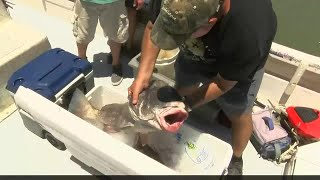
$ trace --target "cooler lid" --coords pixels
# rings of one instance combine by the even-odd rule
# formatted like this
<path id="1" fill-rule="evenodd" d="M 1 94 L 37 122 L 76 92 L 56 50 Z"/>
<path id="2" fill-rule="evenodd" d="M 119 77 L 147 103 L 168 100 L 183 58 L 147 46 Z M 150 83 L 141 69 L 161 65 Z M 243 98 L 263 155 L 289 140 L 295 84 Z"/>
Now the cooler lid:
<path id="1" fill-rule="evenodd" d="M 55 101 L 55 95 L 62 89 L 66 86 L 73 80 L 81 74 L 85 76 L 92 71 L 92 66 L 90 62 L 59 48 L 55 48 L 47 51 L 42 54 L 33 60 L 16 71 L 12 75 L 8 81 L 6 89 L 15 94 L 20 85 L 21 85 L 34 91 L 52 101 Z"/>

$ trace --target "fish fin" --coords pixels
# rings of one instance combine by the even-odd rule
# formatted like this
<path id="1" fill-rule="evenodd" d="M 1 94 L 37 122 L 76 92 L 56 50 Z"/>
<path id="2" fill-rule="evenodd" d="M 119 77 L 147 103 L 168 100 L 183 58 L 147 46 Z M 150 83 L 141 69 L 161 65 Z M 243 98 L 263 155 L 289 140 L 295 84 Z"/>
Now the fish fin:
<path id="1" fill-rule="evenodd" d="M 139 133 L 139 136 L 140 142 L 143 146 L 144 145 L 148 144 L 149 139 L 149 135 L 148 137 L 149 133 Z"/>
<path id="2" fill-rule="evenodd" d="M 122 126 L 122 128 L 131 127 L 133 127 L 135 125 L 131 122 L 126 121 Z"/>
<path id="3" fill-rule="evenodd" d="M 104 125 L 103 131 L 107 132 L 108 133 L 115 133 L 120 131 L 118 130 L 116 130 L 112 127 L 108 125 Z"/>
<path id="4" fill-rule="evenodd" d="M 116 133 L 122 131 L 130 130 L 130 127 L 131 129 L 134 125 L 131 123 L 127 123 L 129 124 L 124 124 L 126 125 L 119 127 L 121 128 L 116 128 L 116 129 L 113 127 L 109 125 L 104 124 L 104 128 L 102 129 L 106 132 L 111 133 Z"/>
<path id="5" fill-rule="evenodd" d="M 69 106 L 68 111 L 74 114 L 83 119 L 88 121 L 88 119 L 93 120 L 95 120 L 97 116 L 98 112 L 90 103 L 87 99 L 82 91 L 77 88 L 76 88 L 71 99 Z"/>

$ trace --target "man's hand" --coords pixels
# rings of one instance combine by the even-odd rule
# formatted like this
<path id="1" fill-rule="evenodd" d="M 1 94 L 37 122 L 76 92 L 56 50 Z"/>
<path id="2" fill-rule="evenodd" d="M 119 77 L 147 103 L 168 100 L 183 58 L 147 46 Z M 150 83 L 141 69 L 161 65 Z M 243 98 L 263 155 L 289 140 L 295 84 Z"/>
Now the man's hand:
<path id="1" fill-rule="evenodd" d="M 137 75 L 134 81 L 130 87 L 128 89 L 128 94 L 129 98 L 132 98 L 132 105 L 136 105 L 138 101 L 139 95 L 142 91 L 149 87 L 149 83 L 153 73 L 153 71 L 157 57 L 160 51 L 158 47 L 154 45 L 150 38 L 153 25 L 150 21 L 149 21 L 145 28 L 145 29 L 142 41 L 141 56 L 138 70 Z"/>
<path id="2" fill-rule="evenodd" d="M 142 91 L 149 87 L 149 82 L 147 81 L 136 79 L 128 89 L 128 94 L 129 98 L 131 95 L 132 100 L 132 104 L 135 105 L 136 105 L 138 101 L 139 95 Z"/>
<path id="3" fill-rule="evenodd" d="M 137 8 L 135 9 L 138 10 L 142 8 L 144 4 L 144 0 L 134 0 L 134 2 L 133 6 Z"/>

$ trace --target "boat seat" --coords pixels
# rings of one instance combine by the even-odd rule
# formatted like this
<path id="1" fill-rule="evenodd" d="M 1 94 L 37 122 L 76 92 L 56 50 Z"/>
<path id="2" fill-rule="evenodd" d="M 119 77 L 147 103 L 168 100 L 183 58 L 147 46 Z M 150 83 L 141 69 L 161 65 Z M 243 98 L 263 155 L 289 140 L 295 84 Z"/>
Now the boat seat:
<path id="1" fill-rule="evenodd" d="M 4 13 L 3 4 L 0 4 L 0 40 L 1 44 L 0 49 L 0 97 L 0 122 L 3 120 L 16 110 L 16 107 L 12 98 L 9 92 L 5 88 L 7 84 L 6 84 L 10 76 L 18 69 L 30 61 L 49 49 L 51 49 L 51 46 L 46 35 L 26 25 L 15 22 L 12 18 Z"/>

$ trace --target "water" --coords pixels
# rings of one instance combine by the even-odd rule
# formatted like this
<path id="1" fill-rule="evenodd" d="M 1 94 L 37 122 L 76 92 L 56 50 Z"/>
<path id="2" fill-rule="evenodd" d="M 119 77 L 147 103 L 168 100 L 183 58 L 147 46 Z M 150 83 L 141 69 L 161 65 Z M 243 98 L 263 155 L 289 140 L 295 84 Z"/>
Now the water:
<path id="1" fill-rule="evenodd" d="M 320 0 L 272 0 L 273 6 L 278 18 L 278 30 L 274 42 L 313 55 L 320 57 Z"/>

